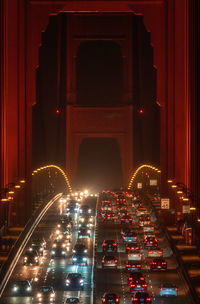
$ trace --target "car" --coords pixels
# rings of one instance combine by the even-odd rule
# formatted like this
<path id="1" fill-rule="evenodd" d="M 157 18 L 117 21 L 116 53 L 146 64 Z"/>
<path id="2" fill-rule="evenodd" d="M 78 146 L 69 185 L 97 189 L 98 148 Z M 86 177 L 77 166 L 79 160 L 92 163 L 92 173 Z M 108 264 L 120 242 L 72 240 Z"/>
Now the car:
<path id="1" fill-rule="evenodd" d="M 147 254 L 148 257 L 162 257 L 163 255 L 163 249 L 157 247 L 155 248 L 149 248 Z"/>
<path id="2" fill-rule="evenodd" d="M 144 207 L 138 207 L 136 210 L 136 214 L 138 217 L 142 215 L 148 214 L 148 212 L 146 208 Z"/>
<path id="3" fill-rule="evenodd" d="M 140 251 L 140 245 L 136 242 L 134 243 L 130 242 L 132 243 L 128 243 L 125 245 L 125 249 L 126 253 L 132 253 Z"/>
<path id="4" fill-rule="evenodd" d="M 73 250 L 73 253 L 86 254 L 87 252 L 87 248 L 85 244 L 80 243 L 76 243 Z"/>
<path id="5" fill-rule="evenodd" d="M 144 241 L 147 237 L 156 238 L 155 234 L 153 233 L 155 232 L 149 232 L 151 231 L 144 233 L 143 237 L 144 235 Z"/>
<path id="6" fill-rule="evenodd" d="M 23 259 L 23 264 L 26 265 L 39 265 L 40 259 L 38 252 L 35 249 L 29 248 L 30 249 L 26 251 L 24 256 Z"/>
<path id="7" fill-rule="evenodd" d="M 121 224 L 123 224 L 132 223 L 133 219 L 130 215 L 126 214 L 128 215 L 124 215 L 120 218 Z"/>
<path id="8" fill-rule="evenodd" d="M 160 288 L 160 296 L 178 296 L 178 288 L 172 283 L 163 283 Z"/>
<path id="9" fill-rule="evenodd" d="M 117 252 L 117 242 L 116 244 L 115 240 L 104 240 L 102 244 L 102 248 L 103 252 Z"/>
<path id="10" fill-rule="evenodd" d="M 150 216 L 146 214 L 144 215 L 139 216 L 139 226 L 142 227 L 148 225 L 150 225 L 151 221 Z"/>
<path id="11" fill-rule="evenodd" d="M 162 258 L 156 258 L 151 262 L 150 263 L 150 269 L 153 270 L 166 270 L 167 268 L 167 262 Z"/>
<path id="12" fill-rule="evenodd" d="M 90 206 L 86 205 L 82 205 L 80 208 L 80 210 L 79 210 L 81 215 L 87 215 L 90 214 L 88 215 L 92 214 L 92 208 Z"/>
<path id="13" fill-rule="evenodd" d="M 102 201 L 101 204 L 101 211 L 111 211 L 112 209 L 112 205 L 111 201 Z"/>
<path id="14" fill-rule="evenodd" d="M 84 216 L 79 216 L 79 227 L 81 227 L 85 226 L 89 228 L 93 227 L 94 217 L 93 217 L 90 215 L 82 215 Z"/>
<path id="15" fill-rule="evenodd" d="M 84 288 L 84 279 L 80 273 L 69 273 L 67 276 L 66 281 L 66 285 L 67 289 L 73 288 L 71 289 L 74 289 L 83 290 Z"/>
<path id="16" fill-rule="evenodd" d="M 36 299 L 40 302 L 47 303 L 51 302 L 49 303 L 55 302 L 55 292 L 53 287 L 51 286 L 41 286 L 39 290 L 36 295 Z"/>
<path id="17" fill-rule="evenodd" d="M 65 240 L 61 238 L 60 240 L 60 238 L 56 238 L 53 243 L 53 247 L 52 245 L 53 248 L 59 247 L 66 248 L 68 251 L 68 247 L 70 247 L 70 243 L 69 240 Z"/>
<path id="18" fill-rule="evenodd" d="M 150 232 L 154 232 L 155 228 L 154 226 L 150 225 L 146 225 L 144 226 L 143 227 L 143 232 L 145 233 Z"/>
<path id="19" fill-rule="evenodd" d="M 149 293 L 145 292 L 136 292 L 133 297 L 132 302 L 132 304 L 141 304 L 139 303 L 146 304 L 150 304 L 152 303 L 151 298 L 149 295 Z"/>
<path id="20" fill-rule="evenodd" d="M 134 279 L 130 284 L 130 290 L 131 294 L 132 292 L 134 293 L 138 291 L 146 291 L 148 286 L 148 285 L 145 280 L 141 280 L 138 278 Z"/>
<path id="21" fill-rule="evenodd" d="M 136 272 L 141 271 L 141 268 L 142 266 L 140 262 L 132 260 L 130 260 L 125 263 L 125 267 L 127 271 L 132 271 Z"/>
<path id="22" fill-rule="evenodd" d="M 128 253 L 128 261 L 133 260 L 141 261 L 142 260 L 142 256 L 143 256 L 141 252 L 142 251 L 138 251 L 136 252 L 132 252 Z"/>
<path id="23" fill-rule="evenodd" d="M 60 258 L 65 258 L 66 256 L 66 250 L 65 246 L 64 249 L 62 246 L 58 246 L 54 248 L 53 248 L 51 252 L 51 258 L 59 257 Z"/>
<path id="24" fill-rule="evenodd" d="M 145 282 L 145 278 L 143 274 L 140 272 L 132 272 L 128 275 L 127 282 L 129 285 L 136 280 L 139 280 Z"/>
<path id="25" fill-rule="evenodd" d="M 118 195 L 117 200 L 116 198 L 116 203 L 123 203 L 121 202 L 126 203 L 126 197 L 122 195 Z"/>
<path id="26" fill-rule="evenodd" d="M 78 231 L 78 238 L 90 238 L 91 231 L 92 230 L 88 229 L 88 227 L 80 227 Z"/>
<path id="27" fill-rule="evenodd" d="M 102 303 L 105 304 L 119 304 L 120 300 L 119 302 L 119 297 L 114 293 L 105 293 L 102 298 Z"/>
<path id="28" fill-rule="evenodd" d="M 115 213 L 110 211 L 107 211 L 103 213 L 102 216 L 102 220 L 105 221 L 114 221 L 115 219 Z"/>
<path id="29" fill-rule="evenodd" d="M 42 247 L 40 243 L 32 242 L 29 248 L 30 251 L 32 249 L 37 251 L 40 256 L 43 256 L 44 252 L 44 250 L 43 245 Z"/>
<path id="30" fill-rule="evenodd" d="M 17 280 L 19 281 L 15 281 L 11 283 L 11 293 L 16 296 L 17 295 L 31 295 L 32 293 L 32 285 L 30 281 L 28 280 Z"/>
<path id="31" fill-rule="evenodd" d="M 75 213 L 78 213 L 79 211 L 79 202 L 75 200 L 70 200 L 68 204 L 66 209 L 68 214 L 73 213 L 71 214 Z"/>
<path id="32" fill-rule="evenodd" d="M 80 301 L 78 297 L 69 297 L 71 298 L 67 298 L 64 303 L 65 304 L 80 304 Z"/>
<path id="33" fill-rule="evenodd" d="M 154 237 L 149 237 L 149 236 L 145 238 L 144 242 L 144 246 L 147 247 L 157 247 L 158 243 L 157 239 Z"/>
<path id="34" fill-rule="evenodd" d="M 87 265 L 87 260 L 88 260 L 86 255 L 82 253 L 74 253 L 72 256 L 72 265 Z"/>
<path id="35" fill-rule="evenodd" d="M 115 256 L 111 255 L 104 255 L 102 259 L 102 268 L 108 267 L 106 268 L 108 268 L 112 267 L 117 268 L 118 263 L 118 259 Z"/>
<path id="36" fill-rule="evenodd" d="M 123 235 L 123 237 L 122 237 L 124 242 L 127 243 L 136 243 L 138 241 L 138 237 L 136 233 L 131 231 Z"/>

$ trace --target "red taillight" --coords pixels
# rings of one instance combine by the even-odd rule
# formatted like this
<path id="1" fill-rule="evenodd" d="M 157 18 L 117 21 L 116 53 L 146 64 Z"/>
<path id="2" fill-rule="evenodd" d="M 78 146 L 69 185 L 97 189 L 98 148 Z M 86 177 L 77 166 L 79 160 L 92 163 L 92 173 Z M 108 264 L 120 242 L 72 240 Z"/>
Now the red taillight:
<path id="1" fill-rule="evenodd" d="M 134 301 L 138 301 L 138 298 L 134 297 L 133 300 Z"/>
<path id="2" fill-rule="evenodd" d="M 144 280 L 144 277 L 140 277 L 140 280 Z"/>
<path id="3" fill-rule="evenodd" d="M 147 284 L 142 284 L 142 287 L 147 287 Z"/>
<path id="4" fill-rule="evenodd" d="M 131 267 L 131 265 L 129 264 L 127 264 L 126 267 Z"/>
<path id="5" fill-rule="evenodd" d="M 146 298 L 146 301 L 151 301 L 151 298 Z"/>
<path id="6" fill-rule="evenodd" d="M 102 259 L 102 263 L 106 262 L 104 261 L 106 260 Z"/>
<path id="7" fill-rule="evenodd" d="M 136 247 L 135 250 L 139 250 L 139 247 Z"/>
<path id="8" fill-rule="evenodd" d="M 113 243 L 113 246 L 117 246 L 117 243 Z"/>
<path id="9" fill-rule="evenodd" d="M 179 290 L 177 289 L 179 288 L 175 288 L 175 291 Z"/>
<path id="10" fill-rule="evenodd" d="M 129 218 L 129 221 L 132 221 L 132 218 Z"/>
<path id="11" fill-rule="evenodd" d="M 136 285 L 135 284 L 131 284 L 131 287 L 135 287 Z"/>
<path id="12" fill-rule="evenodd" d="M 162 262 L 162 265 L 166 265 L 166 262 Z"/>
<path id="13" fill-rule="evenodd" d="M 131 250 L 130 249 L 129 245 L 128 247 L 126 247 L 127 250 Z"/>
<path id="14" fill-rule="evenodd" d="M 103 246 L 106 246 L 107 244 L 108 243 L 103 243 Z"/>
<path id="15" fill-rule="evenodd" d="M 116 302 L 119 302 L 119 298 L 116 298 Z"/>
<path id="16" fill-rule="evenodd" d="M 152 251 L 149 251 L 150 254 L 152 254 Z"/>
<path id="17" fill-rule="evenodd" d="M 115 262 L 116 263 L 119 261 L 116 259 Z"/>
<path id="18" fill-rule="evenodd" d="M 122 218 L 121 221 L 125 221 L 126 220 Z"/>
<path id="19" fill-rule="evenodd" d="M 137 264 L 136 266 L 137 268 L 141 268 L 141 264 Z"/>
<path id="20" fill-rule="evenodd" d="M 161 290 L 163 290 L 162 286 L 160 289 Z"/>
<path id="21" fill-rule="evenodd" d="M 101 300 L 104 302 L 107 300 L 104 298 Z"/>

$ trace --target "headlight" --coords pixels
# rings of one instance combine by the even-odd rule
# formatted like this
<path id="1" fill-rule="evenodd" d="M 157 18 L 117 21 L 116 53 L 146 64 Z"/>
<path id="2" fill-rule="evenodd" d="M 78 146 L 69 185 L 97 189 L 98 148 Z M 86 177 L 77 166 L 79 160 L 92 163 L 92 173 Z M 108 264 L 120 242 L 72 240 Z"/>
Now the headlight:
<path id="1" fill-rule="evenodd" d="M 61 232 L 58 230 L 56 230 L 56 234 L 59 234 Z"/>
<path id="2" fill-rule="evenodd" d="M 78 282 L 83 283 L 83 279 L 79 279 L 81 280 Z"/>
<path id="3" fill-rule="evenodd" d="M 27 287 L 26 290 L 29 291 L 31 290 L 31 287 Z"/>
<path id="4" fill-rule="evenodd" d="M 77 258 L 75 257 L 74 256 L 73 261 L 77 261 Z"/>
<path id="5" fill-rule="evenodd" d="M 87 233 L 90 233 L 92 231 L 88 230 L 87 229 Z"/>
<path id="6" fill-rule="evenodd" d="M 86 250 L 85 248 L 84 253 L 87 253 L 87 249 Z"/>
<path id="7" fill-rule="evenodd" d="M 83 212 L 81 208 L 80 211 L 81 214 Z"/>
<path id="8" fill-rule="evenodd" d="M 38 259 L 37 255 L 36 257 L 34 257 L 35 260 L 39 260 Z"/>
<path id="9" fill-rule="evenodd" d="M 59 228 L 62 226 L 59 224 L 56 226 Z"/>
<path id="10" fill-rule="evenodd" d="M 84 256 L 83 261 L 87 261 L 87 258 L 85 257 Z"/>
<path id="11" fill-rule="evenodd" d="M 37 297 L 42 297 L 42 294 L 41 293 L 37 293 Z"/>
<path id="12" fill-rule="evenodd" d="M 53 244 L 53 248 L 56 248 L 58 246 L 55 244 Z"/>
<path id="13" fill-rule="evenodd" d="M 65 248 L 67 246 L 64 244 L 62 244 L 62 248 Z"/>
<path id="14" fill-rule="evenodd" d="M 65 253 L 65 251 L 60 252 L 62 253 L 63 256 Z"/>
<path id="15" fill-rule="evenodd" d="M 55 295 L 56 294 L 52 293 L 51 292 L 50 297 L 55 297 Z"/>
<path id="16" fill-rule="evenodd" d="M 55 251 L 50 252 L 53 254 L 55 254 Z"/>
<path id="17" fill-rule="evenodd" d="M 70 283 L 70 280 L 68 279 L 67 278 L 66 283 Z"/>
<path id="18" fill-rule="evenodd" d="M 18 289 L 17 285 L 16 287 L 15 285 L 13 288 L 13 291 L 17 291 Z"/>
<path id="19" fill-rule="evenodd" d="M 24 257 L 25 262 L 27 259 L 27 257 Z"/>
<path id="20" fill-rule="evenodd" d="M 91 209 L 90 210 L 89 208 L 88 213 L 91 213 Z"/>

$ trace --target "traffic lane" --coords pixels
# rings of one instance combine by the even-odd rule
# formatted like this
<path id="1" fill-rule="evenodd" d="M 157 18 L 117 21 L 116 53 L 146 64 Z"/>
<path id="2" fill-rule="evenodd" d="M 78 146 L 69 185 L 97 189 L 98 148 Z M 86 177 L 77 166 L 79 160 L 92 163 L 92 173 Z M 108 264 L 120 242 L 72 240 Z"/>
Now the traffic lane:
<path id="1" fill-rule="evenodd" d="M 142 268 L 145 276 L 149 285 L 148 290 L 153 297 L 153 303 L 180 303 L 184 300 L 186 303 L 190 303 L 190 299 L 188 295 L 188 290 L 187 286 L 184 281 L 177 273 L 177 263 L 175 258 L 176 257 L 172 256 L 167 259 L 169 268 L 170 266 L 170 271 L 167 270 L 165 273 L 161 272 L 156 273 L 158 280 L 154 282 L 154 278 L 155 274 L 152 275 L 148 268 L 149 268 L 148 261 L 153 260 L 148 258 L 142 260 Z M 101 237 L 101 241 L 99 243 L 99 252 L 97 252 L 97 268 L 101 268 L 101 261 L 103 254 L 101 248 L 101 244 L 102 238 L 105 234 L 111 239 L 118 238 L 119 233 L 119 229 L 118 225 L 110 224 L 103 224 L 105 225 L 99 224 L 99 231 L 98 235 Z M 178 282 L 179 288 L 179 296 L 171 301 L 171 299 L 164 299 L 159 296 L 159 290 L 160 284 L 163 280 L 163 277 L 165 282 Z M 124 276 L 124 281 L 127 281 L 127 276 L 125 271 L 123 271 L 123 265 L 127 259 L 127 254 L 123 254 L 123 243 L 119 243 L 119 249 L 121 246 L 121 252 L 117 253 L 118 257 L 121 261 L 121 265 L 117 266 L 121 269 L 120 273 Z M 126 296 L 125 297 L 127 302 L 130 302 L 131 295 L 129 291 L 129 288 L 127 284 L 125 284 L 124 288 Z M 119 296 L 124 296 L 122 289 Z M 109 231 L 103 230 L 107 228 L 111 228 Z M 116 274 L 116 269 L 112 271 Z M 96 270 L 99 271 L 100 269 Z M 170 247 L 169 250 L 170 253 Z M 118 292 L 119 294 L 119 289 Z"/>
<path id="2" fill-rule="evenodd" d="M 31 280 L 33 277 L 33 273 L 37 272 L 38 282 L 34 284 L 34 297 L 23 297 L 23 303 L 37 303 L 36 298 L 37 290 L 39 290 L 39 287 L 43 285 L 50 285 L 54 286 L 56 293 L 56 300 L 63 303 L 67 296 L 80 296 L 84 299 L 84 303 L 90 303 L 91 293 L 91 276 L 93 269 L 93 261 L 92 257 L 93 251 L 93 243 L 91 239 L 86 242 L 88 245 L 88 252 L 89 260 L 88 262 L 89 266 L 75 266 L 71 264 L 72 258 L 72 253 L 69 254 L 66 259 L 59 259 L 61 258 L 53 259 L 50 258 L 50 251 L 43 268 L 42 269 L 38 266 L 24 266 L 23 264 L 17 265 L 17 268 L 13 276 L 12 280 L 25 279 Z M 80 272 L 85 279 L 86 284 L 85 284 L 83 292 L 77 291 L 66 291 L 66 287 L 65 283 L 67 274 L 71 272 Z M 11 296 L 4 298 L 2 303 L 21 303 L 21 297 Z M 76 243 L 75 232 L 74 233 L 73 245 Z M 39 270 L 42 270 L 43 274 L 39 273 Z M 46 269 L 46 274 L 44 270 L 44 269 Z"/>
<path id="3" fill-rule="evenodd" d="M 114 293 L 118 295 L 121 303 L 125 297 L 125 293 L 123 293 L 124 280 L 122 274 L 120 270 L 110 269 L 96 269 L 96 275 L 95 273 L 96 281 L 96 290 L 95 288 L 96 301 L 97 303 L 101 303 L 103 294 L 106 292 L 109 292 Z"/>
<path id="4" fill-rule="evenodd" d="M 50 239 L 54 239 L 55 233 L 56 224 L 60 217 L 60 215 L 57 211 L 59 211 L 58 205 L 52 209 L 47 216 L 46 215 L 43 222 L 39 224 L 39 226 L 36 231 L 36 236 L 40 235 L 41 236 L 46 237 L 49 232 L 51 228 L 52 230 L 50 235 Z M 19 279 L 30 279 L 37 276 L 39 278 L 39 282 L 40 284 L 42 280 L 43 281 L 41 277 L 41 273 L 37 272 L 37 270 L 41 270 L 41 268 L 39 267 L 23 266 L 22 261 L 22 257 L 21 260 L 21 266 L 19 262 L 13 274 L 12 279 L 12 280 Z M 17 302 L 21 303 L 21 297 L 12 297 L 8 298 L 8 297 L 2 301 L 6 303 L 12 303 Z M 32 302 L 32 297 L 23 297 L 23 302 Z M 48 267 L 48 262 L 44 263 L 42 268 L 43 272 L 44 273 L 45 273 L 44 269 Z M 48 242 L 48 247 L 50 252 L 52 246 L 52 242 Z M 32 238 L 36 237 L 33 234 Z M 38 283 L 38 287 L 44 284 L 39 285 Z M 42 276 L 45 277 L 45 275 Z M 54 226 L 53 228 L 51 227 Z"/>

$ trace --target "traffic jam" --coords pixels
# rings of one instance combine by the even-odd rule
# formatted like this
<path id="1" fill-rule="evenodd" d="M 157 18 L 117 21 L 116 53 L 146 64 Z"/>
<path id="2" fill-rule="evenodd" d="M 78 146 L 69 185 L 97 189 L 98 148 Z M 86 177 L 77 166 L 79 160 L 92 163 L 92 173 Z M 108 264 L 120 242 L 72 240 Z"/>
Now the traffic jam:
<path id="1" fill-rule="evenodd" d="M 131 191 L 111 191 L 101 191 L 98 196 L 82 192 L 71 195 L 62 196 L 48 211 L 33 233 L 12 274 L 3 295 L 0 300 L 0 304 L 9 303 L 30 303 L 99 304 L 137 304 L 142 303 L 147 304 L 156 303 L 192 303 L 188 287 L 183 278 L 174 254 L 170 247 L 165 234 L 159 226 L 154 210 L 150 202 L 142 198 L 138 193 Z"/>
<path id="2" fill-rule="evenodd" d="M 141 197 L 139 193 L 121 191 L 121 192 L 104 191 L 100 194 L 98 204 L 96 235 L 97 235 L 97 250 L 96 255 L 97 261 L 96 276 L 96 300 L 106 304 L 130 303 L 135 304 L 143 303 L 147 304 L 156 303 L 186 303 L 192 303 L 187 286 L 178 268 L 178 264 L 166 238 L 164 233 L 159 226 L 151 203 Z"/>
<path id="3" fill-rule="evenodd" d="M 95 209 L 97 197 L 88 196 L 87 191 L 84 193 L 76 193 L 72 195 L 62 196 L 49 210 L 32 235 L 11 276 L 3 295 L 0 300 L 0 303 L 62 303 L 68 304 L 91 303 L 93 281 L 93 259 L 95 215 Z"/>

